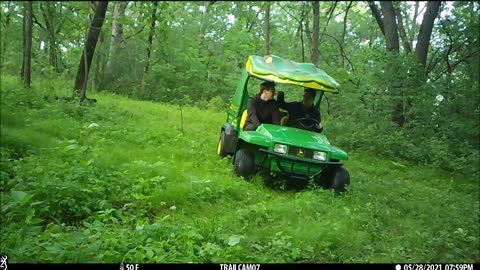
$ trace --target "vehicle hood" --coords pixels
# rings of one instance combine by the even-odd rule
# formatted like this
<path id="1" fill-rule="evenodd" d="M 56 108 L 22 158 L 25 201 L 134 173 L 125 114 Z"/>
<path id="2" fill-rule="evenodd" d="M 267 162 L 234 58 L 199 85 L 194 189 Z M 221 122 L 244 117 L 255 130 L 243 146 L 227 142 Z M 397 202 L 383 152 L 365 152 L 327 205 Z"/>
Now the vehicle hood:
<path id="1" fill-rule="evenodd" d="M 322 151 L 336 153 L 342 156 L 347 155 L 344 151 L 335 147 L 331 145 L 326 136 L 322 134 L 314 132 L 291 127 L 282 126 L 269 124 L 263 124 L 258 127 L 256 131 L 269 138 L 275 143 L 279 143 L 288 145 L 293 146 Z"/>

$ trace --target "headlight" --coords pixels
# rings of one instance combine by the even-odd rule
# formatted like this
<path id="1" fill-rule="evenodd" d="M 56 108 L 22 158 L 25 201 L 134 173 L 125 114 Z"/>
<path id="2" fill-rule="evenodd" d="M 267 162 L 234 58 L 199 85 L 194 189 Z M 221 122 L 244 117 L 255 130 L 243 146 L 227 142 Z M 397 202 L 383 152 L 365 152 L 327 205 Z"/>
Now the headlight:
<path id="1" fill-rule="evenodd" d="M 285 154 L 287 153 L 287 149 L 288 149 L 286 145 L 280 144 L 275 144 L 274 148 L 274 152 L 280 153 L 281 154 Z"/>
<path id="2" fill-rule="evenodd" d="M 318 151 L 314 151 L 313 158 L 314 159 L 320 160 L 321 161 L 325 161 L 326 159 L 326 153 L 324 152 Z"/>

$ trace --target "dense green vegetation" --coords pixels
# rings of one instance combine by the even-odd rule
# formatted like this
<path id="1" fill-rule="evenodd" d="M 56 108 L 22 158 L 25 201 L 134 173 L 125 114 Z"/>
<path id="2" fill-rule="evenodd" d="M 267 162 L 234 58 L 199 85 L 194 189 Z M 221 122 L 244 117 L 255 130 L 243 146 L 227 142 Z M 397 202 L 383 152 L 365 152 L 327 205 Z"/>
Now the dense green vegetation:
<path id="1" fill-rule="evenodd" d="M 0 161 L 1 223 L 0 254 L 7 254 L 12 262 L 181 262 L 480 262 L 480 187 L 480 40 L 479 3 L 474 1 L 434 2 L 404 1 L 331 1 L 264 2 L 252 1 L 198 1 L 193 2 L 117 1 L 107 3 L 105 16 L 97 17 L 100 5 L 95 1 L 1 1 L 0 6 Z M 219 159 L 215 152 L 220 129 L 226 118 L 225 112 L 247 58 L 252 55 L 272 54 L 298 62 L 313 62 L 340 83 L 340 94 L 327 96 L 321 107 L 323 131 L 333 144 L 347 151 L 351 159 L 345 164 L 352 178 L 351 190 L 343 196 L 312 187 L 300 192 L 286 190 L 281 181 L 272 187 L 264 184 L 258 175 L 250 183 L 232 175 L 231 159 Z M 86 45 L 92 29 L 100 31 L 94 49 Z M 288 101 L 300 98 L 285 86 L 279 84 L 276 91 L 285 90 Z M 82 98 L 78 86 L 98 102 Z M 92 57 L 90 65 L 80 65 L 86 58 L 87 50 Z M 103 27 L 90 27 L 101 20 Z M 253 92 L 259 86 L 250 82 Z M 77 76 L 84 70 L 89 76 Z"/>
<path id="2" fill-rule="evenodd" d="M 366 2 L 319 2 L 319 28 L 314 30 L 314 18 L 311 2 L 251 2 L 208 1 L 203 2 L 110 2 L 93 58 L 87 85 L 87 97 L 90 91 L 104 90 L 133 98 L 204 108 L 213 105 L 220 108 L 228 103 L 234 92 L 238 76 L 249 54 L 265 54 L 265 4 L 270 3 L 269 29 L 270 53 L 296 61 L 312 61 L 341 83 L 340 95 L 332 97 L 330 111 L 344 132 L 354 136 L 344 137 L 342 144 L 363 151 L 371 151 L 388 158 L 398 158 L 467 175 L 479 175 L 479 144 L 480 114 L 479 78 L 480 49 L 478 2 L 442 2 L 434 22 L 425 66 L 419 65 L 415 46 L 420 40 L 420 23 L 426 8 L 424 2 L 395 2 L 395 8 L 402 14 L 403 26 L 397 29 L 405 31 L 409 40 L 397 39 L 403 45 L 397 50 L 390 50 Z M 74 85 L 75 76 L 82 53 L 89 20 L 95 7 L 88 2 L 34 2 L 33 6 L 32 67 L 32 81 L 42 78 L 62 78 L 70 81 L 69 88 Z M 2 1 L 1 6 L 2 33 L 1 64 L 2 74 L 19 74 L 22 61 L 22 27 L 23 6 L 20 2 Z M 314 50 L 315 30 L 318 30 L 318 51 Z M 322 114 L 327 117 L 327 103 L 322 105 Z M 71 95 L 67 90 L 63 95 Z"/>
<path id="3" fill-rule="evenodd" d="M 29 93 L 20 88 L 20 81 L 9 76 L 2 76 L 1 123 L 1 153 L 2 231 L 0 253 L 9 254 L 9 262 L 118 262 L 123 260 L 138 262 L 425 262 L 479 262 L 479 197 L 478 182 L 474 179 L 414 165 L 408 165 L 380 158 L 373 153 L 361 151 L 350 151 L 351 160 L 345 165 L 353 178 L 349 193 L 335 197 L 331 190 L 312 188 L 299 192 L 267 187 L 258 175 L 250 182 L 234 176 L 230 159 L 219 159 L 215 152 L 219 127 L 225 119 L 225 113 L 214 110 L 138 101 L 107 93 L 92 94 L 99 102 L 80 106 L 76 103 L 43 99 L 44 89 L 61 93 L 67 87 L 61 81 L 36 83 Z M 327 126 L 326 133 L 334 144 L 343 134 Z"/>

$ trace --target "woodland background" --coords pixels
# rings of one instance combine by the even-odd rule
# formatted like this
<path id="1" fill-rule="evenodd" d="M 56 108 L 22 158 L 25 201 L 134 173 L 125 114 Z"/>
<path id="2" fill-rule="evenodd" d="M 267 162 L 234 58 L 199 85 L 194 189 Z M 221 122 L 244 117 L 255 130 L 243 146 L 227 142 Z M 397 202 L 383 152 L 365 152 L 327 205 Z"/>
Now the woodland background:
<path id="1" fill-rule="evenodd" d="M 31 80 L 58 79 L 70 81 L 73 89 L 88 89 L 87 93 L 106 91 L 140 99 L 203 107 L 213 106 L 220 111 L 233 95 L 239 75 L 248 55 L 275 54 L 291 60 L 313 62 L 341 83 L 340 95 L 331 97 L 329 111 L 335 120 L 344 123 L 344 145 L 447 169 L 471 174 L 478 173 L 479 147 L 479 6 L 477 2 L 402 2 L 347 1 L 343 2 L 233 2 L 225 1 L 195 2 L 110 2 L 103 2 L 104 21 L 102 28 L 88 26 L 100 20 L 95 17 L 96 2 L 30 2 L 2 1 L 1 6 L 2 74 L 23 75 L 20 64 L 23 58 L 31 57 Z M 91 46 L 83 46 L 90 28 L 93 35 L 98 34 L 98 41 L 93 54 Z M 82 61 L 84 49 L 91 58 L 88 78 L 85 82 L 85 66 Z M 22 53 L 23 43 L 31 38 L 30 51 Z M 31 37 L 21 38 L 31 33 L 22 29 L 25 23 L 32 25 Z M 322 114 L 326 114 L 327 106 L 322 105 Z"/>

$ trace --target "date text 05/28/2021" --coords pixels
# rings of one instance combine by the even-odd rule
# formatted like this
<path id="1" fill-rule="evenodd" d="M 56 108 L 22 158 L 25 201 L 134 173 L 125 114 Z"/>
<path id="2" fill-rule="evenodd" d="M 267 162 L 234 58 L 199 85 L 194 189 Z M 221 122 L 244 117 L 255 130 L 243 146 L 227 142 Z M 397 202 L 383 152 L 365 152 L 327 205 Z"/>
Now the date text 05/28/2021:
<path id="1" fill-rule="evenodd" d="M 396 265 L 395 270 L 473 270 L 474 268 L 473 264 L 409 264 L 399 265 L 400 264 Z"/>
<path id="2" fill-rule="evenodd" d="M 220 264 L 220 270 L 259 270 L 260 268 L 260 264 Z"/>

